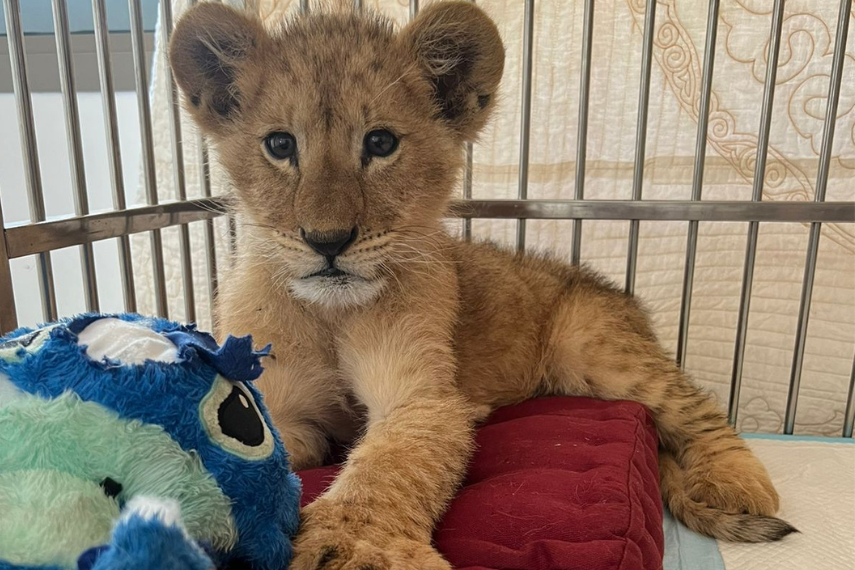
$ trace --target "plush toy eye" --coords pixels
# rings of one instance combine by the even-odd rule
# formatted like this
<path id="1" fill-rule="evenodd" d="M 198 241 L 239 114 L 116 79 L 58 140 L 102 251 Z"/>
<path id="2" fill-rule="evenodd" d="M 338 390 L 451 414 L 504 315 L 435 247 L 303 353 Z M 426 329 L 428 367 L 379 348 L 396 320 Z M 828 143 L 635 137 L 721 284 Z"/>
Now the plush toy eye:
<path id="1" fill-rule="evenodd" d="M 210 439 L 229 452 L 249 460 L 259 460 L 270 456 L 274 447 L 273 437 L 249 389 L 238 383 L 231 382 L 218 375 L 213 387 L 200 404 L 200 417 Z"/>
<path id="2" fill-rule="evenodd" d="M 396 136 L 387 130 L 372 130 L 364 137 L 364 147 L 365 151 L 368 156 L 385 157 L 389 156 L 397 149 L 399 141 Z"/>
<path id="3" fill-rule="evenodd" d="M 244 444 L 251 447 L 260 446 L 264 441 L 264 426 L 263 421 L 245 393 L 236 386 L 232 386 L 231 392 L 220 405 L 218 411 L 218 419 L 219 425 L 224 435 L 231 437 Z"/>
<path id="4" fill-rule="evenodd" d="M 292 134 L 284 132 L 274 132 L 267 135 L 264 140 L 265 147 L 269 155 L 276 160 L 294 159 L 296 156 L 297 145 L 295 137 Z"/>

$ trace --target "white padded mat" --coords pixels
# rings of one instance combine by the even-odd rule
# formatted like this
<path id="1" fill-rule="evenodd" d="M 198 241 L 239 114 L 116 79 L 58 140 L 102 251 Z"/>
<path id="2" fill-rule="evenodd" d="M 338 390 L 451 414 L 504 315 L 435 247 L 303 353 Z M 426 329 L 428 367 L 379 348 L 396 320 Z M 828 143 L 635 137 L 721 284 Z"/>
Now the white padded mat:
<path id="1" fill-rule="evenodd" d="M 782 498 L 780 516 L 800 530 L 800 534 L 792 535 L 778 543 L 764 544 L 733 544 L 720 542 L 719 547 L 727 570 L 855 570 L 855 442 L 831 443 L 807 439 L 788 441 L 781 439 L 751 439 L 748 443 L 766 466 Z"/>

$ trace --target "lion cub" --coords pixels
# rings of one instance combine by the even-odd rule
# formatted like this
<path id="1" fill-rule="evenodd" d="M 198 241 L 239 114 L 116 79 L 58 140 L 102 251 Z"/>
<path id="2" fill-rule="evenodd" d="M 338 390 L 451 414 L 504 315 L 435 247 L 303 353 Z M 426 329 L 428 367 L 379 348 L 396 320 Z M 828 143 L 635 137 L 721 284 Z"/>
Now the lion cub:
<path id="1" fill-rule="evenodd" d="M 588 270 L 537 257 L 516 256 L 484 244 L 464 244 L 443 233 L 441 222 L 461 167 L 463 143 L 474 140 L 492 111 L 503 69 L 504 49 L 495 24 L 471 2 L 432 3 L 399 32 L 381 16 L 318 12 L 284 22 L 268 33 L 257 20 L 219 4 L 199 3 L 177 24 L 170 48 L 171 65 L 194 119 L 213 142 L 236 188 L 238 211 L 245 221 L 236 268 L 221 282 L 218 329 L 272 343 L 276 349 L 260 387 L 297 468 L 317 465 L 327 456 L 329 440 L 358 441 L 331 490 L 307 509 L 296 547 L 295 569 L 446 569 L 450 567 L 431 546 L 431 531 L 463 476 L 472 446 L 472 424 L 495 408 L 547 393 L 640 401 L 654 413 L 661 440 L 662 496 L 674 514 L 694 530 L 719 538 L 740 541 L 776 541 L 794 529 L 775 517 L 779 498 L 765 470 L 728 425 L 722 411 L 683 374 L 658 344 L 648 319 L 636 301 Z"/>

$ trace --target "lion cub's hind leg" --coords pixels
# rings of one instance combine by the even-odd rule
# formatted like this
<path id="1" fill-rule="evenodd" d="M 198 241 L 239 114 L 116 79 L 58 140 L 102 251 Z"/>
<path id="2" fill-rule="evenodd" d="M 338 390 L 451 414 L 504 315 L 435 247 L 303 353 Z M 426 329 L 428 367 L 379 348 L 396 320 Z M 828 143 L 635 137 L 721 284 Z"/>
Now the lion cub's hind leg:
<path id="1" fill-rule="evenodd" d="M 552 393 L 638 401 L 653 413 L 663 450 L 660 460 L 663 498 L 675 516 L 694 530 L 717 538 L 751 542 L 777 540 L 796 529 L 774 517 L 779 505 L 779 498 L 764 467 L 727 423 L 725 416 L 714 401 L 689 380 L 659 346 L 644 312 L 632 298 L 581 272 L 557 306 L 546 344 L 547 391 Z"/>

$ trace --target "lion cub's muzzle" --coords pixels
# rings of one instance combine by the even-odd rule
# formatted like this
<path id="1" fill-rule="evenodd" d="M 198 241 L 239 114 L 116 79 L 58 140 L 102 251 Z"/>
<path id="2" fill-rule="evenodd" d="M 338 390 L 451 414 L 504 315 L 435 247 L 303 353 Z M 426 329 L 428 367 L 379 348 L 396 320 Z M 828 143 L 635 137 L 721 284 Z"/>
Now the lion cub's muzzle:
<path id="1" fill-rule="evenodd" d="M 342 308 L 367 304 L 377 298 L 386 287 L 386 278 L 377 270 L 382 264 L 377 248 L 367 248 L 363 245 L 350 249 L 357 241 L 359 230 L 355 227 L 349 230 L 325 231 L 326 232 L 300 230 L 300 237 L 311 250 L 321 257 L 311 261 L 303 259 L 305 263 L 313 268 L 306 267 L 309 272 L 290 282 L 290 290 L 298 298 L 313 303 Z M 360 241 L 361 245 L 378 237 L 369 235 Z"/>
<path id="2" fill-rule="evenodd" d="M 311 249 L 320 255 L 326 258 L 330 267 L 334 267 L 335 257 L 345 252 L 355 241 L 358 235 L 358 227 L 353 227 L 351 230 L 317 231 L 306 232 L 300 227 L 300 236 Z"/>

